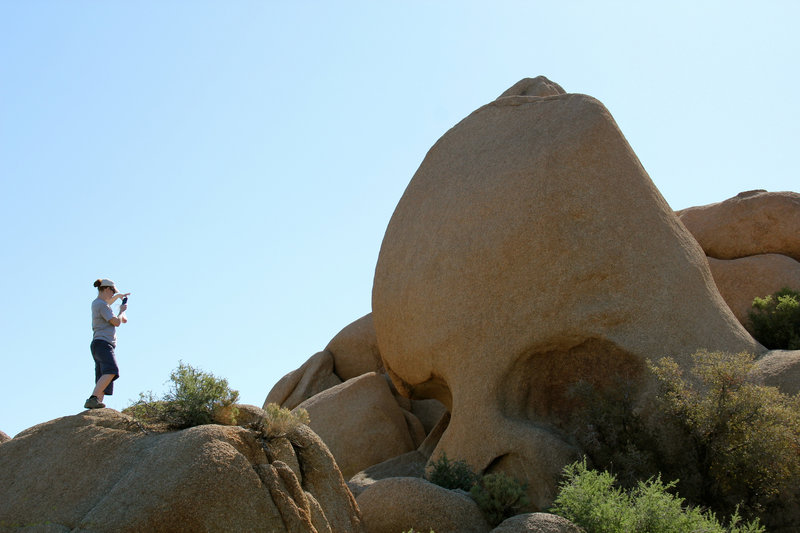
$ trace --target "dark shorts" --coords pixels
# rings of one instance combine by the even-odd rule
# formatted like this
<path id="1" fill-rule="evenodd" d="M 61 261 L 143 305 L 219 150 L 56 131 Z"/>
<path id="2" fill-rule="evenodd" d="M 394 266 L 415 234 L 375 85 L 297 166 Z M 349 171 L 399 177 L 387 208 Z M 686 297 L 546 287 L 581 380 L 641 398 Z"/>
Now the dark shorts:
<path id="1" fill-rule="evenodd" d="M 91 351 L 95 364 L 95 383 L 99 380 L 102 375 L 113 374 L 114 378 L 104 391 L 104 395 L 113 395 L 113 383 L 119 376 L 119 371 L 115 357 L 114 350 L 114 346 L 109 342 L 102 340 L 93 340 L 90 346 Z"/>

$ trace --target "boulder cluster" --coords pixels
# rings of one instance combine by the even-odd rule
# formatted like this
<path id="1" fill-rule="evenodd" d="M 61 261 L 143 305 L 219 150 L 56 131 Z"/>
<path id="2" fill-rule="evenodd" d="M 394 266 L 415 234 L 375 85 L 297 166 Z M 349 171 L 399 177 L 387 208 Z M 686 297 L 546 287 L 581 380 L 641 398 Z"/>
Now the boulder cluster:
<path id="1" fill-rule="evenodd" d="M 561 469 L 582 453 L 562 427 L 575 408 L 568 391 L 580 381 L 601 390 L 629 383 L 638 406 L 646 408 L 655 388 L 646 364 L 668 355 L 685 368 L 698 349 L 757 354 L 759 379 L 792 394 L 800 389 L 800 351 L 768 351 L 750 335 L 747 312 L 753 299 L 787 286 L 800 289 L 800 195 L 793 192 L 750 191 L 720 203 L 673 212 L 656 188 L 605 106 L 590 96 L 566 93 L 557 83 L 540 77 L 521 81 L 450 129 L 429 151 L 407 187 L 388 225 L 376 265 L 371 312 L 347 326 L 323 349 L 274 385 L 264 403 L 308 411 L 311 422 L 280 438 L 268 438 L 253 426 L 205 426 L 173 433 L 149 434 L 128 417 L 104 408 L 37 426 L 11 439 L 0 432 L 0 468 L 6 481 L 0 492 L 0 528 L 48 523 L 48 531 L 237 530 L 396 533 L 409 530 L 445 532 L 578 532 L 576 525 L 546 512 L 555 497 Z M 529 509 L 493 528 L 469 495 L 432 484 L 424 478 L 431 462 L 444 456 L 465 462 L 479 474 L 504 473 L 527 482 Z M 260 409 L 250 406 L 248 418 L 258 421 Z"/>
<path id="2" fill-rule="evenodd" d="M 736 317 L 748 330 L 752 332 L 748 314 L 754 298 L 771 294 L 785 287 L 800 288 L 800 194 L 793 192 L 768 192 L 763 189 L 739 193 L 736 197 L 718 203 L 685 209 L 677 212 L 678 217 L 699 243 L 707 257 L 717 288 Z"/>
<path id="3" fill-rule="evenodd" d="M 133 418 L 110 409 L 98 409 L 36 425 L 0 445 L 0 471 L 4 474 L 0 493 L 0 531 L 172 532 L 177 531 L 336 531 L 359 533 L 364 531 L 359 512 L 330 453 L 320 439 L 305 426 L 299 426 L 284 436 L 268 438 L 259 431 L 238 426 L 206 425 L 175 432 L 150 433 Z"/>

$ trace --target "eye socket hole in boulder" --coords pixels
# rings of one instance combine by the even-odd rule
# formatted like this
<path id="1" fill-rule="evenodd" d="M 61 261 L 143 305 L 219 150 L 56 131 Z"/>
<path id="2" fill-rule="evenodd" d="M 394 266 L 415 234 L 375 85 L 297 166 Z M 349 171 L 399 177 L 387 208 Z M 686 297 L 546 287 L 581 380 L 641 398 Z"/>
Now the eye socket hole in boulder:
<path id="1" fill-rule="evenodd" d="M 501 410 L 506 417 L 560 425 L 567 423 L 571 414 L 582 405 L 582 400 L 573 393 L 577 385 L 587 385 L 601 394 L 623 383 L 631 385 L 634 392 L 641 384 L 645 368 L 642 360 L 607 340 L 590 338 L 578 344 L 567 348 L 532 352 L 518 359 L 510 368 L 503 381 L 505 385 L 498 391 Z"/>

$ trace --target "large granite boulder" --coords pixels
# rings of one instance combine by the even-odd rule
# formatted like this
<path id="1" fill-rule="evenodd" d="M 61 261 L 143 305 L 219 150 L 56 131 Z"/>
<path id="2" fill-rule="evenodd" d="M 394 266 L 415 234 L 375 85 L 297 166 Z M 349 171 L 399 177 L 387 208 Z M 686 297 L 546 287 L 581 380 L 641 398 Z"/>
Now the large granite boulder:
<path id="1" fill-rule="evenodd" d="M 710 270 L 720 293 L 736 317 L 752 333 L 748 312 L 752 309 L 753 298 L 769 295 L 785 287 L 800 290 L 800 262 L 785 255 L 777 254 L 763 254 L 728 260 L 708 258 Z"/>
<path id="2" fill-rule="evenodd" d="M 425 474 L 425 470 L 429 457 L 418 450 L 414 450 L 369 467 L 350 478 L 347 482 L 348 487 L 356 498 L 365 490 L 370 486 L 383 479 L 402 477 L 409 477 L 424 478 Z"/>
<path id="3" fill-rule="evenodd" d="M 282 377 L 273 387 L 268 394 L 263 406 L 265 409 L 268 404 L 273 403 L 292 410 L 307 399 L 320 392 L 342 383 L 341 379 L 333 373 L 334 363 L 333 355 L 326 349 L 314 355 L 298 368 Z"/>
<path id="4" fill-rule="evenodd" d="M 556 515 L 545 513 L 528 513 L 514 516 L 504 521 L 490 532 L 493 533 L 584 533 L 583 530 L 570 521 L 562 517 Z"/>
<path id="5" fill-rule="evenodd" d="M 741 193 L 735 197 L 719 203 L 688 208 L 677 212 L 681 221 L 698 241 L 707 255 L 719 259 L 732 259 L 755 255 L 772 253 L 786 255 L 800 262 L 800 194 L 793 192 L 768 192 L 764 190 L 755 190 Z"/>
<path id="6" fill-rule="evenodd" d="M 382 360 L 378 349 L 372 314 L 369 313 L 345 327 L 329 342 L 325 349 L 332 354 L 334 361 L 334 373 L 343 381 L 371 372 L 379 372 L 383 370 Z"/>
<path id="7" fill-rule="evenodd" d="M 133 418 L 109 409 L 99 409 L 41 424 L 23 432 L 0 447 L 0 470 L 4 477 L 0 489 L 0 528 L 4 531 L 39 527 L 54 531 L 111 532 L 168 531 L 343 531 L 362 532 L 363 528 L 357 507 L 332 457 L 318 437 L 304 425 L 294 429 L 285 437 L 267 439 L 263 433 L 237 426 L 206 425 L 169 433 L 147 433 Z"/>
<path id="8" fill-rule="evenodd" d="M 290 409 L 301 407 L 309 411 L 312 427 L 324 440 L 336 458 L 343 473 L 348 477 L 364 469 L 415 449 L 420 446 L 447 411 L 440 401 L 432 399 L 413 401 L 399 395 L 385 374 L 377 343 L 371 312 L 343 328 L 328 344 L 324 350 L 314 355 L 299 368 L 287 374 L 270 391 L 264 403 L 264 409 L 271 402 Z"/>
<path id="9" fill-rule="evenodd" d="M 417 447 L 409 429 L 407 418 L 395 400 L 386 378 L 381 375 L 372 372 L 349 380 L 314 396 L 297 406 L 309 412 L 311 429 L 319 435 L 329 448 L 346 479 L 371 466 L 413 450 Z"/>
<path id="10" fill-rule="evenodd" d="M 11 437 L 2 431 L 0 431 L 0 444 L 9 440 L 11 440 Z"/>
<path id="11" fill-rule="evenodd" d="M 350 379 L 371 372 L 383 371 L 382 362 L 379 354 L 371 312 L 343 328 L 329 343 L 324 350 L 314 355 L 300 367 L 281 378 L 268 394 L 264 404 L 275 403 L 291 410 L 316 394 Z"/>
<path id="12" fill-rule="evenodd" d="M 753 376 L 758 383 L 778 388 L 783 394 L 794 395 L 800 393 L 800 350 L 772 350 L 756 361 L 756 365 L 753 372 Z"/>
<path id="13" fill-rule="evenodd" d="M 364 524 L 369 533 L 398 533 L 412 529 L 418 532 L 423 533 L 433 530 L 437 533 L 488 533 L 491 529 L 477 505 L 470 496 L 462 491 L 448 490 L 416 477 L 394 477 L 375 482 L 358 496 L 357 501 L 363 515 Z"/>
<path id="14" fill-rule="evenodd" d="M 562 467 L 578 454 L 554 429 L 574 405 L 567 396 L 571 385 L 583 379 L 602 389 L 622 379 L 645 384 L 645 362 L 668 354 L 684 365 L 697 349 L 762 352 L 722 299 L 712 279 L 704 253 L 658 192 L 608 111 L 599 101 L 582 94 L 562 94 L 544 79 L 526 81 L 462 120 L 432 146 L 402 197 L 387 228 L 376 267 L 373 291 L 373 318 L 382 360 L 397 389 L 409 398 L 437 398 L 449 408 L 452 418 L 435 452 L 466 461 L 478 472 L 501 471 L 527 480 L 532 504 L 542 510 L 551 503 Z"/>

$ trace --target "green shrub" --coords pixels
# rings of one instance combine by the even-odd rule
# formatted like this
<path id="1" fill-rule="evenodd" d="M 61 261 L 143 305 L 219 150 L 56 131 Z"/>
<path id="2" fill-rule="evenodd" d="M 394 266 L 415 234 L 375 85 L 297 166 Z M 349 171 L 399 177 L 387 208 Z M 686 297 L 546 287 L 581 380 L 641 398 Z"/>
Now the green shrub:
<path id="1" fill-rule="evenodd" d="M 637 410 L 635 404 L 639 391 L 639 383 L 631 379 L 618 378 L 611 386 L 602 389 L 584 381 L 579 382 L 569 389 L 569 399 L 576 402 L 576 407 L 567 423 L 566 429 L 588 457 L 591 464 L 614 472 L 618 483 L 627 488 L 636 486 L 639 480 L 649 478 L 659 471 L 655 453 L 658 448 L 658 442 Z"/>
<path id="2" fill-rule="evenodd" d="M 490 525 L 495 527 L 505 520 L 519 513 L 530 504 L 526 494 L 527 486 L 502 473 L 493 473 L 480 477 L 470 490 L 470 495 L 480 508 Z"/>
<path id="3" fill-rule="evenodd" d="M 122 411 L 142 421 L 151 423 L 162 420 L 165 407 L 165 402 L 154 397 L 152 391 L 138 394 L 140 398 Z"/>
<path id="4" fill-rule="evenodd" d="M 167 393 L 160 400 L 153 397 L 152 392 L 140 393 L 140 398 L 124 411 L 147 423 L 164 423 L 171 428 L 179 429 L 211 423 L 216 410 L 231 407 L 233 421 L 235 422 L 236 411 L 234 405 L 238 399 L 238 391 L 229 389 L 227 380 L 219 378 L 180 362 L 178 367 L 170 375 L 171 385 Z"/>
<path id="5" fill-rule="evenodd" d="M 297 408 L 290 410 L 275 403 L 270 403 L 265 407 L 266 417 L 257 423 L 255 428 L 263 432 L 269 438 L 284 436 L 300 424 L 309 425 L 310 419 L 308 412 L 302 408 Z"/>
<path id="6" fill-rule="evenodd" d="M 478 475 L 472 470 L 464 460 L 450 461 L 444 452 L 439 458 L 431 463 L 430 468 L 426 473 L 425 479 L 435 484 L 447 489 L 459 489 L 469 492 L 478 479 Z"/>
<path id="7" fill-rule="evenodd" d="M 693 500 L 729 515 L 740 502 L 747 516 L 763 515 L 772 505 L 778 505 L 781 494 L 790 492 L 800 483 L 800 395 L 788 396 L 774 388 L 753 384 L 748 378 L 754 366 L 754 357 L 748 353 L 735 354 L 701 351 L 694 355 L 694 363 L 687 380 L 674 360 L 665 357 L 651 367 L 659 381 L 659 398 L 669 419 L 683 434 L 686 445 L 681 461 L 670 474 L 681 472 L 688 476 L 694 475 L 700 482 L 686 486 Z"/>
<path id="8" fill-rule="evenodd" d="M 635 488 L 626 491 L 616 485 L 615 477 L 607 472 L 600 472 L 587 468 L 585 460 L 565 466 L 559 493 L 550 511 L 570 520 L 577 525 L 592 533 L 682 533 L 694 531 L 708 533 L 760 533 L 764 531 L 757 520 L 743 525 L 737 513 L 732 517 L 728 526 L 724 528 L 710 511 L 702 512 L 696 508 L 683 507 L 684 500 L 668 492 L 674 488 L 674 483 L 663 484 L 659 477 L 639 482 Z"/>
<path id="9" fill-rule="evenodd" d="M 504 520 L 522 511 L 529 503 L 526 493 L 527 486 L 512 478 L 502 473 L 494 473 L 486 475 L 480 475 L 475 473 L 464 460 L 450 461 L 444 452 L 438 459 L 432 462 L 425 476 L 427 480 L 441 487 L 452 490 L 459 489 L 469 493 L 478 506 L 489 523 L 495 526 Z"/>
<path id="10" fill-rule="evenodd" d="M 432 462 L 424 477 L 429 481 L 444 488 L 452 490 L 459 489 L 469 493 L 478 506 L 489 523 L 495 526 L 504 520 L 518 513 L 529 504 L 526 494 L 527 486 L 512 478 L 502 473 L 494 473 L 486 475 L 480 475 L 475 473 L 464 460 L 449 461 L 445 452 L 438 459 Z"/>
<path id="11" fill-rule="evenodd" d="M 754 299 L 749 315 L 752 326 L 754 336 L 761 344 L 770 349 L 786 349 L 795 350 L 800 349 L 800 293 L 788 288 L 784 288 L 771 295 Z"/>

